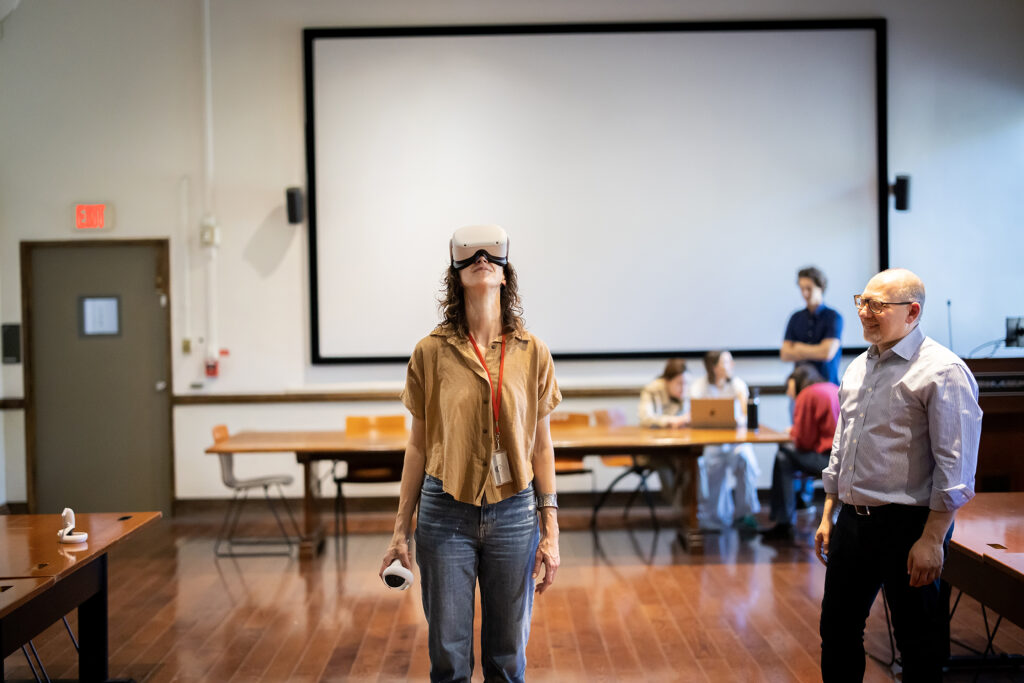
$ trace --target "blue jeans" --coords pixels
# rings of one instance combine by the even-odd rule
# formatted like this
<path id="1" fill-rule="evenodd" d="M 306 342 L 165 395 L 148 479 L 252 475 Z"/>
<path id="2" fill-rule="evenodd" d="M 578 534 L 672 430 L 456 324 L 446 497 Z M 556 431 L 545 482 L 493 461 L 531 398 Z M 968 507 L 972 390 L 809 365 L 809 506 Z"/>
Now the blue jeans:
<path id="1" fill-rule="evenodd" d="M 420 569 L 423 606 L 428 624 L 428 645 L 432 681 L 470 681 L 473 668 L 473 632 L 475 589 L 478 580 L 481 594 L 481 659 L 485 681 L 524 681 L 526 665 L 525 651 L 529 635 L 534 589 L 532 573 L 540 535 L 532 484 L 516 495 L 498 503 L 477 506 L 457 501 L 444 491 L 440 480 L 427 474 L 422 485 L 416 533 L 416 560 Z"/>

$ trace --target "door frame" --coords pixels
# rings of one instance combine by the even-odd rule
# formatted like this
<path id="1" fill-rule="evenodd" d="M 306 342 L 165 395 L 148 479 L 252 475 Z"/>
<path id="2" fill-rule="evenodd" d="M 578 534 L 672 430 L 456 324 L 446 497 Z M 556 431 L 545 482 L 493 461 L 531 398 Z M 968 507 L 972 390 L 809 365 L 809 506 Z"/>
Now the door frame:
<path id="1" fill-rule="evenodd" d="M 156 274 L 157 287 L 166 297 L 167 304 L 164 308 L 167 333 L 167 391 L 168 461 L 171 505 L 173 512 L 175 495 L 173 400 L 173 384 L 169 244 L 169 238 L 134 239 L 97 239 L 34 241 L 20 241 L 20 257 L 23 339 L 23 383 L 27 503 L 29 513 L 35 513 L 37 504 L 35 442 L 36 416 L 32 350 L 33 346 L 33 314 L 31 305 L 32 283 L 32 255 L 35 250 L 69 247 L 126 247 L 141 246 L 156 247 L 157 253 Z"/>

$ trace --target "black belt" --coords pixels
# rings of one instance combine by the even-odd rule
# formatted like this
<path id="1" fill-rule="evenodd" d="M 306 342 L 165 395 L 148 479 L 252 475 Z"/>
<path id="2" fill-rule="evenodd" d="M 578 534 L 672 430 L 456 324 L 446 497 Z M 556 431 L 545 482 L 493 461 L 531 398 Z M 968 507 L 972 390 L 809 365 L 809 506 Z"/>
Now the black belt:
<path id="1" fill-rule="evenodd" d="M 876 510 L 885 506 L 881 505 L 872 506 L 862 505 L 851 505 L 852 508 L 857 515 L 862 516 L 869 516 L 872 514 L 872 510 Z"/>

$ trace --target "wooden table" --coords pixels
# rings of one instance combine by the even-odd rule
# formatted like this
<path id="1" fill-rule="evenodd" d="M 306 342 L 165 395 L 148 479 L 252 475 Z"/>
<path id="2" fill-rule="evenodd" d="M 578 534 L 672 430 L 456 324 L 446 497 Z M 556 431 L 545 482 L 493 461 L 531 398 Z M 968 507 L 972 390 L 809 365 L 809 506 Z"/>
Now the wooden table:
<path id="1" fill-rule="evenodd" d="M 556 456 L 576 457 L 586 455 L 629 454 L 677 457 L 683 483 L 684 514 L 679 535 L 685 547 L 692 552 L 700 552 L 704 546 L 697 522 L 697 458 L 707 445 L 750 443 L 776 444 L 790 441 L 786 434 L 764 427 L 758 430 L 734 429 L 649 429 L 633 426 L 589 426 L 552 428 L 552 440 Z M 320 552 L 324 538 L 318 503 L 319 490 L 315 462 L 322 460 L 343 460 L 352 465 L 377 465 L 401 463 L 409 437 L 408 433 L 376 432 L 350 437 L 343 431 L 243 431 L 206 449 L 207 454 L 293 452 L 304 469 L 303 534 L 300 544 L 300 557 L 311 558 Z"/>
<path id="2" fill-rule="evenodd" d="M 942 576 L 946 581 L 1019 626 L 1024 627 L 1024 492 L 980 493 L 957 512 L 952 539 Z"/>
<path id="3" fill-rule="evenodd" d="M 79 673 L 81 681 L 108 681 L 107 552 L 112 546 L 160 518 L 161 512 L 135 513 L 85 513 L 76 515 L 76 529 L 90 534 L 85 544 L 59 544 L 56 533 L 63 525 L 61 515 L 0 515 L 0 586 L 11 586 L 0 592 L 0 679 L 3 679 L 3 659 L 72 610 L 78 608 L 79 638 Z"/>

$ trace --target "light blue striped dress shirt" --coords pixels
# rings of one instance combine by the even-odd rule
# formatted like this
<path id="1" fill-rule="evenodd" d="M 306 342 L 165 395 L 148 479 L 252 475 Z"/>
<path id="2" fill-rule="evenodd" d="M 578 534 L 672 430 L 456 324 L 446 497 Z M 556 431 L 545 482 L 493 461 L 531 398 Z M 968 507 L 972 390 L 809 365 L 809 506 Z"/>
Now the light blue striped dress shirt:
<path id="1" fill-rule="evenodd" d="M 893 347 L 879 355 L 875 345 L 852 361 L 841 382 L 840 395 L 841 410 L 828 466 L 822 472 L 825 493 L 837 494 L 842 503 L 861 505 L 899 504 L 924 506 L 941 511 L 955 510 L 974 497 L 974 483 L 982 418 L 976 381 L 960 357 L 924 335 L 919 326 Z"/>

